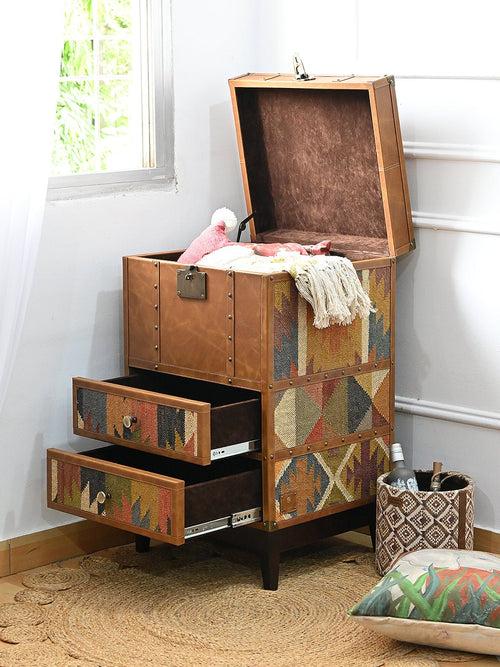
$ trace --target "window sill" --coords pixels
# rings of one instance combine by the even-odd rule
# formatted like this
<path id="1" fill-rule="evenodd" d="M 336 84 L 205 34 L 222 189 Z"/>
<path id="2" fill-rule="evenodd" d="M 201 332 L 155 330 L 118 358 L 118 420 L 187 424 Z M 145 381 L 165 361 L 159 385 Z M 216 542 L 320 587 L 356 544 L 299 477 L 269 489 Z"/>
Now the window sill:
<path id="1" fill-rule="evenodd" d="M 165 168 L 157 168 L 153 169 L 146 169 L 65 176 L 49 178 L 49 183 L 47 193 L 47 201 L 60 201 L 111 195 L 139 191 L 162 190 L 174 190 L 176 185 L 175 177 L 167 172 Z"/>

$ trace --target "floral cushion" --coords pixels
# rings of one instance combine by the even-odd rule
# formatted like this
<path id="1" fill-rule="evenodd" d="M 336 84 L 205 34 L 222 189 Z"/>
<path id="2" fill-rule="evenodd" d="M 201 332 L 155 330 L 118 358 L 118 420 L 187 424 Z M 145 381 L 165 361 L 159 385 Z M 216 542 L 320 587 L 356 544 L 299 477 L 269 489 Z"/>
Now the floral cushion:
<path id="1" fill-rule="evenodd" d="M 456 550 L 426 549 L 404 555 L 383 578 L 349 613 L 355 620 L 395 639 L 454 649 L 481 653 L 500 654 L 500 558 L 483 552 Z"/>

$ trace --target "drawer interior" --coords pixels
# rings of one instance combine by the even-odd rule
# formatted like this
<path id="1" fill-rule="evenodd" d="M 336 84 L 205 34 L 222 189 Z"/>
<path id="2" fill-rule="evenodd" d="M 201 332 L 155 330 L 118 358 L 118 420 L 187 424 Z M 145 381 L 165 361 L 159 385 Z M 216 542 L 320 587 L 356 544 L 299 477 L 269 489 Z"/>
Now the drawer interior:
<path id="1" fill-rule="evenodd" d="M 261 465 L 259 461 L 244 457 L 237 457 L 213 462 L 210 466 L 194 466 L 185 462 L 166 458 L 116 445 L 113 445 L 81 453 L 81 457 L 88 457 L 105 461 L 182 480 L 185 484 L 185 527 L 192 526 L 257 507 L 262 506 L 261 473 Z"/>
<path id="2" fill-rule="evenodd" d="M 144 371 L 134 371 L 131 375 L 104 381 L 110 383 L 140 389 L 173 395 L 188 399 L 208 402 L 214 407 L 222 407 L 252 400 L 259 400 L 260 393 L 244 389 L 231 387 L 211 382 L 167 374 Z"/>

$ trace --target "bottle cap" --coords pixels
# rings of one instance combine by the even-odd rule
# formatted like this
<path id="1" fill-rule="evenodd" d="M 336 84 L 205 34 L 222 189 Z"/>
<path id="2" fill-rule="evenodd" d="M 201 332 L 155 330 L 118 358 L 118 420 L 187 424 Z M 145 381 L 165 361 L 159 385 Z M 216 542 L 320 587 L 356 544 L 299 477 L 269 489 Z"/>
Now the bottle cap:
<path id="1" fill-rule="evenodd" d="M 442 471 L 442 462 L 436 461 L 434 462 L 433 463 L 433 475 L 436 475 L 441 473 Z"/>
<path id="2" fill-rule="evenodd" d="M 393 443 L 391 446 L 391 458 L 392 462 L 405 460 L 404 459 L 404 457 L 401 445 L 400 443 Z"/>

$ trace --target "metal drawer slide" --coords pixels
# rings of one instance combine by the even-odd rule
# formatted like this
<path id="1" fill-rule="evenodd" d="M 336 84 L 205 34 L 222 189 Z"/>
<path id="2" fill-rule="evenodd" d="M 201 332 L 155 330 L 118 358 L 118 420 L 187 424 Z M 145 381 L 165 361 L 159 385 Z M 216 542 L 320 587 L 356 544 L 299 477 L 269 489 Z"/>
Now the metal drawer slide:
<path id="1" fill-rule="evenodd" d="M 259 450 L 260 448 L 260 440 L 253 440 L 239 443 L 211 450 L 211 461 L 217 460 Z"/>
<path id="2" fill-rule="evenodd" d="M 200 535 L 214 532 L 228 528 L 232 528 L 261 521 L 262 517 L 262 511 L 261 507 L 257 507 L 213 520 L 191 526 L 185 528 L 185 539 Z"/>

